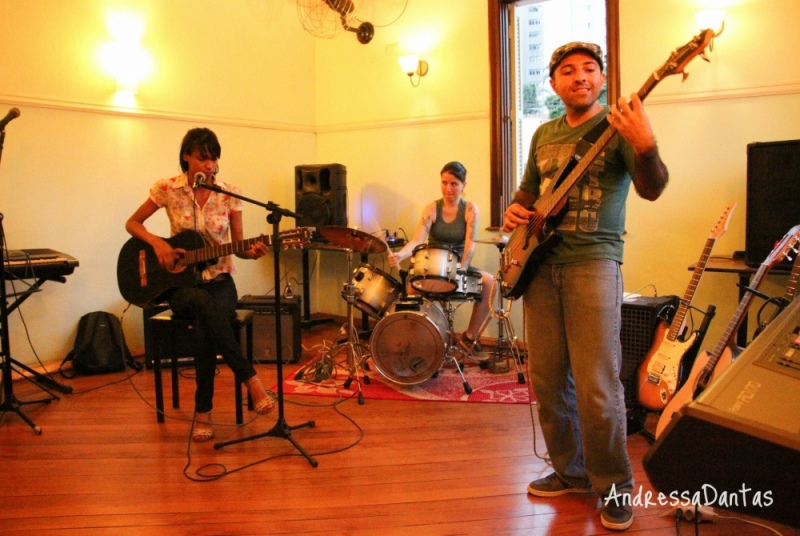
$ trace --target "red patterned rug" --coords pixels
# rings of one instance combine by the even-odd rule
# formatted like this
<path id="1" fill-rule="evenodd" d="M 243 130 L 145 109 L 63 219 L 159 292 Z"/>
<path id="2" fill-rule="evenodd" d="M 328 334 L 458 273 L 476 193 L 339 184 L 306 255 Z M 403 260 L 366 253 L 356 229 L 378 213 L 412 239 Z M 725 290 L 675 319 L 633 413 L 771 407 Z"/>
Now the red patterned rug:
<path id="1" fill-rule="evenodd" d="M 370 369 L 367 373 L 369 384 L 363 378 L 360 370 L 358 375 L 361 385 L 361 390 L 365 399 L 445 401 L 454 402 L 477 402 L 523 404 L 531 401 L 527 383 L 519 383 L 519 376 L 512 362 L 509 372 L 498 373 L 487 368 L 483 369 L 471 363 L 464 368 L 464 376 L 471 389 L 471 393 L 467 393 L 462 379 L 454 365 L 449 365 L 440 369 L 438 375 L 413 385 L 400 384 L 385 377 L 368 361 Z M 296 370 L 286 377 L 284 383 L 284 394 L 292 394 L 348 398 L 357 392 L 358 386 L 355 381 L 350 382 L 349 388 L 343 388 L 348 376 L 347 370 L 340 365 L 334 366 L 332 370 L 319 366 L 315 368 L 312 360 L 312 365 Z M 295 379 L 302 370 L 301 379 Z"/>

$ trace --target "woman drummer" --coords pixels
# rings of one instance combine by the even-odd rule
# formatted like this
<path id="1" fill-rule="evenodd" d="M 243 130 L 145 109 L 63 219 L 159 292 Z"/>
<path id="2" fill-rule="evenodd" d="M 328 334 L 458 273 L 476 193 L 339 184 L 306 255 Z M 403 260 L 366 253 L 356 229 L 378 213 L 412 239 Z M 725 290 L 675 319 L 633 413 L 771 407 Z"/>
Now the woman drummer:
<path id="1" fill-rule="evenodd" d="M 391 266 L 398 266 L 402 260 L 409 258 L 417 247 L 425 243 L 431 246 L 441 246 L 452 249 L 460 258 L 460 270 L 474 277 L 480 276 L 481 284 L 481 299 L 474 304 L 468 327 L 462 336 L 461 343 L 470 353 L 473 359 L 480 361 L 485 360 L 487 356 L 478 339 L 478 332 L 489 313 L 491 288 L 494 280 L 492 274 L 469 266 L 475 251 L 475 241 L 478 231 L 478 208 L 475 203 L 462 199 L 461 195 L 466 185 L 466 168 L 460 163 L 455 161 L 446 164 L 440 171 L 442 198 L 430 203 L 424 208 L 420 222 L 411 240 L 400 250 L 394 253 L 388 253 Z M 420 293 L 409 284 L 407 289 L 409 294 Z"/>

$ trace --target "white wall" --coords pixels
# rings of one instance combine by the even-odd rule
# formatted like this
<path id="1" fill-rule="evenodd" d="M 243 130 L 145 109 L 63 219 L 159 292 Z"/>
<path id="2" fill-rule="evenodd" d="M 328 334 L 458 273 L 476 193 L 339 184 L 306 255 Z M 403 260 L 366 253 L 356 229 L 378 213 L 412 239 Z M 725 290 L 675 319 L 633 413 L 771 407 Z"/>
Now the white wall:
<path id="1" fill-rule="evenodd" d="M 36 352 L 44 363 L 60 360 L 72 347 L 79 316 L 99 309 L 121 314 L 125 306 L 116 286 L 116 257 L 127 237 L 124 222 L 145 199 L 153 181 L 179 173 L 178 156 L 181 138 L 190 127 L 206 126 L 216 131 L 222 144 L 221 177 L 242 187 L 246 196 L 294 209 L 294 165 L 315 159 L 314 38 L 301 30 L 292 4 L 285 1 L 216 2 L 212 1 L 136 1 L 121 3 L 86 0 L 35 0 L 28 2 L 0 1 L 0 104 L 21 109 L 21 116 L 7 126 L 0 178 L 0 208 L 10 249 L 48 247 L 75 256 L 81 264 L 65 284 L 49 283 L 25 302 L 10 318 L 11 355 L 23 362 L 36 363 L 27 341 L 23 317 Z M 111 39 L 104 24 L 108 10 L 123 6 L 147 20 L 142 45 L 154 58 L 155 68 L 152 77 L 141 84 L 135 104 L 127 108 L 114 103 L 114 80 L 101 71 L 95 57 L 99 45 Z M 273 287 L 270 257 L 256 262 L 237 260 L 239 294 L 264 294 Z M 142 348 L 141 313 L 135 306 L 126 315 L 123 324 L 130 347 Z M 245 207 L 245 235 L 249 237 L 268 230 L 263 209 Z M 152 230 L 168 236 L 166 217 L 158 213 L 147 224 Z M 299 253 L 293 251 L 283 256 L 288 266 L 299 263 Z"/>

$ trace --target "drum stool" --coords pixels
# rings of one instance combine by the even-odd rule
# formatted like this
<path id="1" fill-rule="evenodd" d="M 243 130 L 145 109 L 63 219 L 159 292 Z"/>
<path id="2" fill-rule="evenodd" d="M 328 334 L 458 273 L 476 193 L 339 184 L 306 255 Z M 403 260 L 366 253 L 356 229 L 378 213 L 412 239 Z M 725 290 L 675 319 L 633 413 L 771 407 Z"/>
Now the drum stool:
<path id="1" fill-rule="evenodd" d="M 177 341 L 179 332 L 194 329 L 193 320 L 173 316 L 173 312 L 169 308 L 149 318 L 153 332 L 157 354 L 153 360 L 157 416 L 157 422 L 164 423 L 164 411 L 163 390 L 161 369 L 162 359 L 169 359 L 171 371 L 172 404 L 175 409 L 180 408 L 178 373 Z M 244 329 L 246 346 L 245 357 L 249 363 L 253 364 L 253 319 L 255 315 L 254 310 L 236 309 L 236 318 L 232 322 L 237 341 L 241 344 L 241 334 Z M 243 424 L 242 395 L 242 384 L 234 380 L 234 392 L 237 424 Z M 248 409 L 253 410 L 252 401 L 248 394 Z M 164 353 L 164 343 L 169 343 L 169 350 Z"/>

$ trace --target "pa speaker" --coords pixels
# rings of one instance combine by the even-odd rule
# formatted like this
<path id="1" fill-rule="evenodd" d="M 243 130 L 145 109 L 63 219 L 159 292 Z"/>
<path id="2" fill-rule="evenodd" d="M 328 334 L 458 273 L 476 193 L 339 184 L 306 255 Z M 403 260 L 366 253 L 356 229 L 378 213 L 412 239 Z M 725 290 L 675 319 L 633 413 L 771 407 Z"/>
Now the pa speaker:
<path id="1" fill-rule="evenodd" d="M 680 410 L 644 457 L 643 466 L 653 486 L 663 494 L 698 498 L 700 502 L 799 527 L 800 521 L 798 468 L 800 464 L 800 333 L 800 300 L 795 299 L 696 399 Z"/>
<path id="2" fill-rule="evenodd" d="M 276 338 L 276 327 L 275 300 L 274 296 L 261 296 L 245 295 L 239 301 L 238 308 L 253 310 L 256 314 L 254 318 L 253 356 L 256 363 L 277 363 L 278 350 Z M 281 303 L 279 311 L 281 334 L 281 356 L 284 363 L 298 363 L 302 351 L 300 329 L 301 296 L 296 296 L 292 298 L 281 298 Z"/>
<path id="3" fill-rule="evenodd" d="M 326 164 L 324 165 L 300 165 L 295 167 L 296 212 L 301 216 L 296 220 L 298 226 L 319 228 L 330 225 L 348 227 L 347 207 L 346 168 L 340 164 Z"/>
<path id="4" fill-rule="evenodd" d="M 620 337 L 622 348 L 622 362 L 620 372 L 620 379 L 624 387 L 626 407 L 632 407 L 637 406 L 638 380 L 637 370 L 652 346 L 656 328 L 661 317 L 665 318 L 669 323 L 678 305 L 678 296 L 650 297 L 636 296 L 626 298 L 623 302 L 621 310 L 622 322 Z"/>
<path id="5" fill-rule="evenodd" d="M 800 222 L 800 197 L 796 193 L 797 182 L 800 177 L 800 140 L 760 143 L 747 144 L 747 183 L 745 261 L 748 266 L 759 266 L 767 258 L 774 246 L 789 230 Z M 783 265 L 789 266 L 788 259 Z"/>

